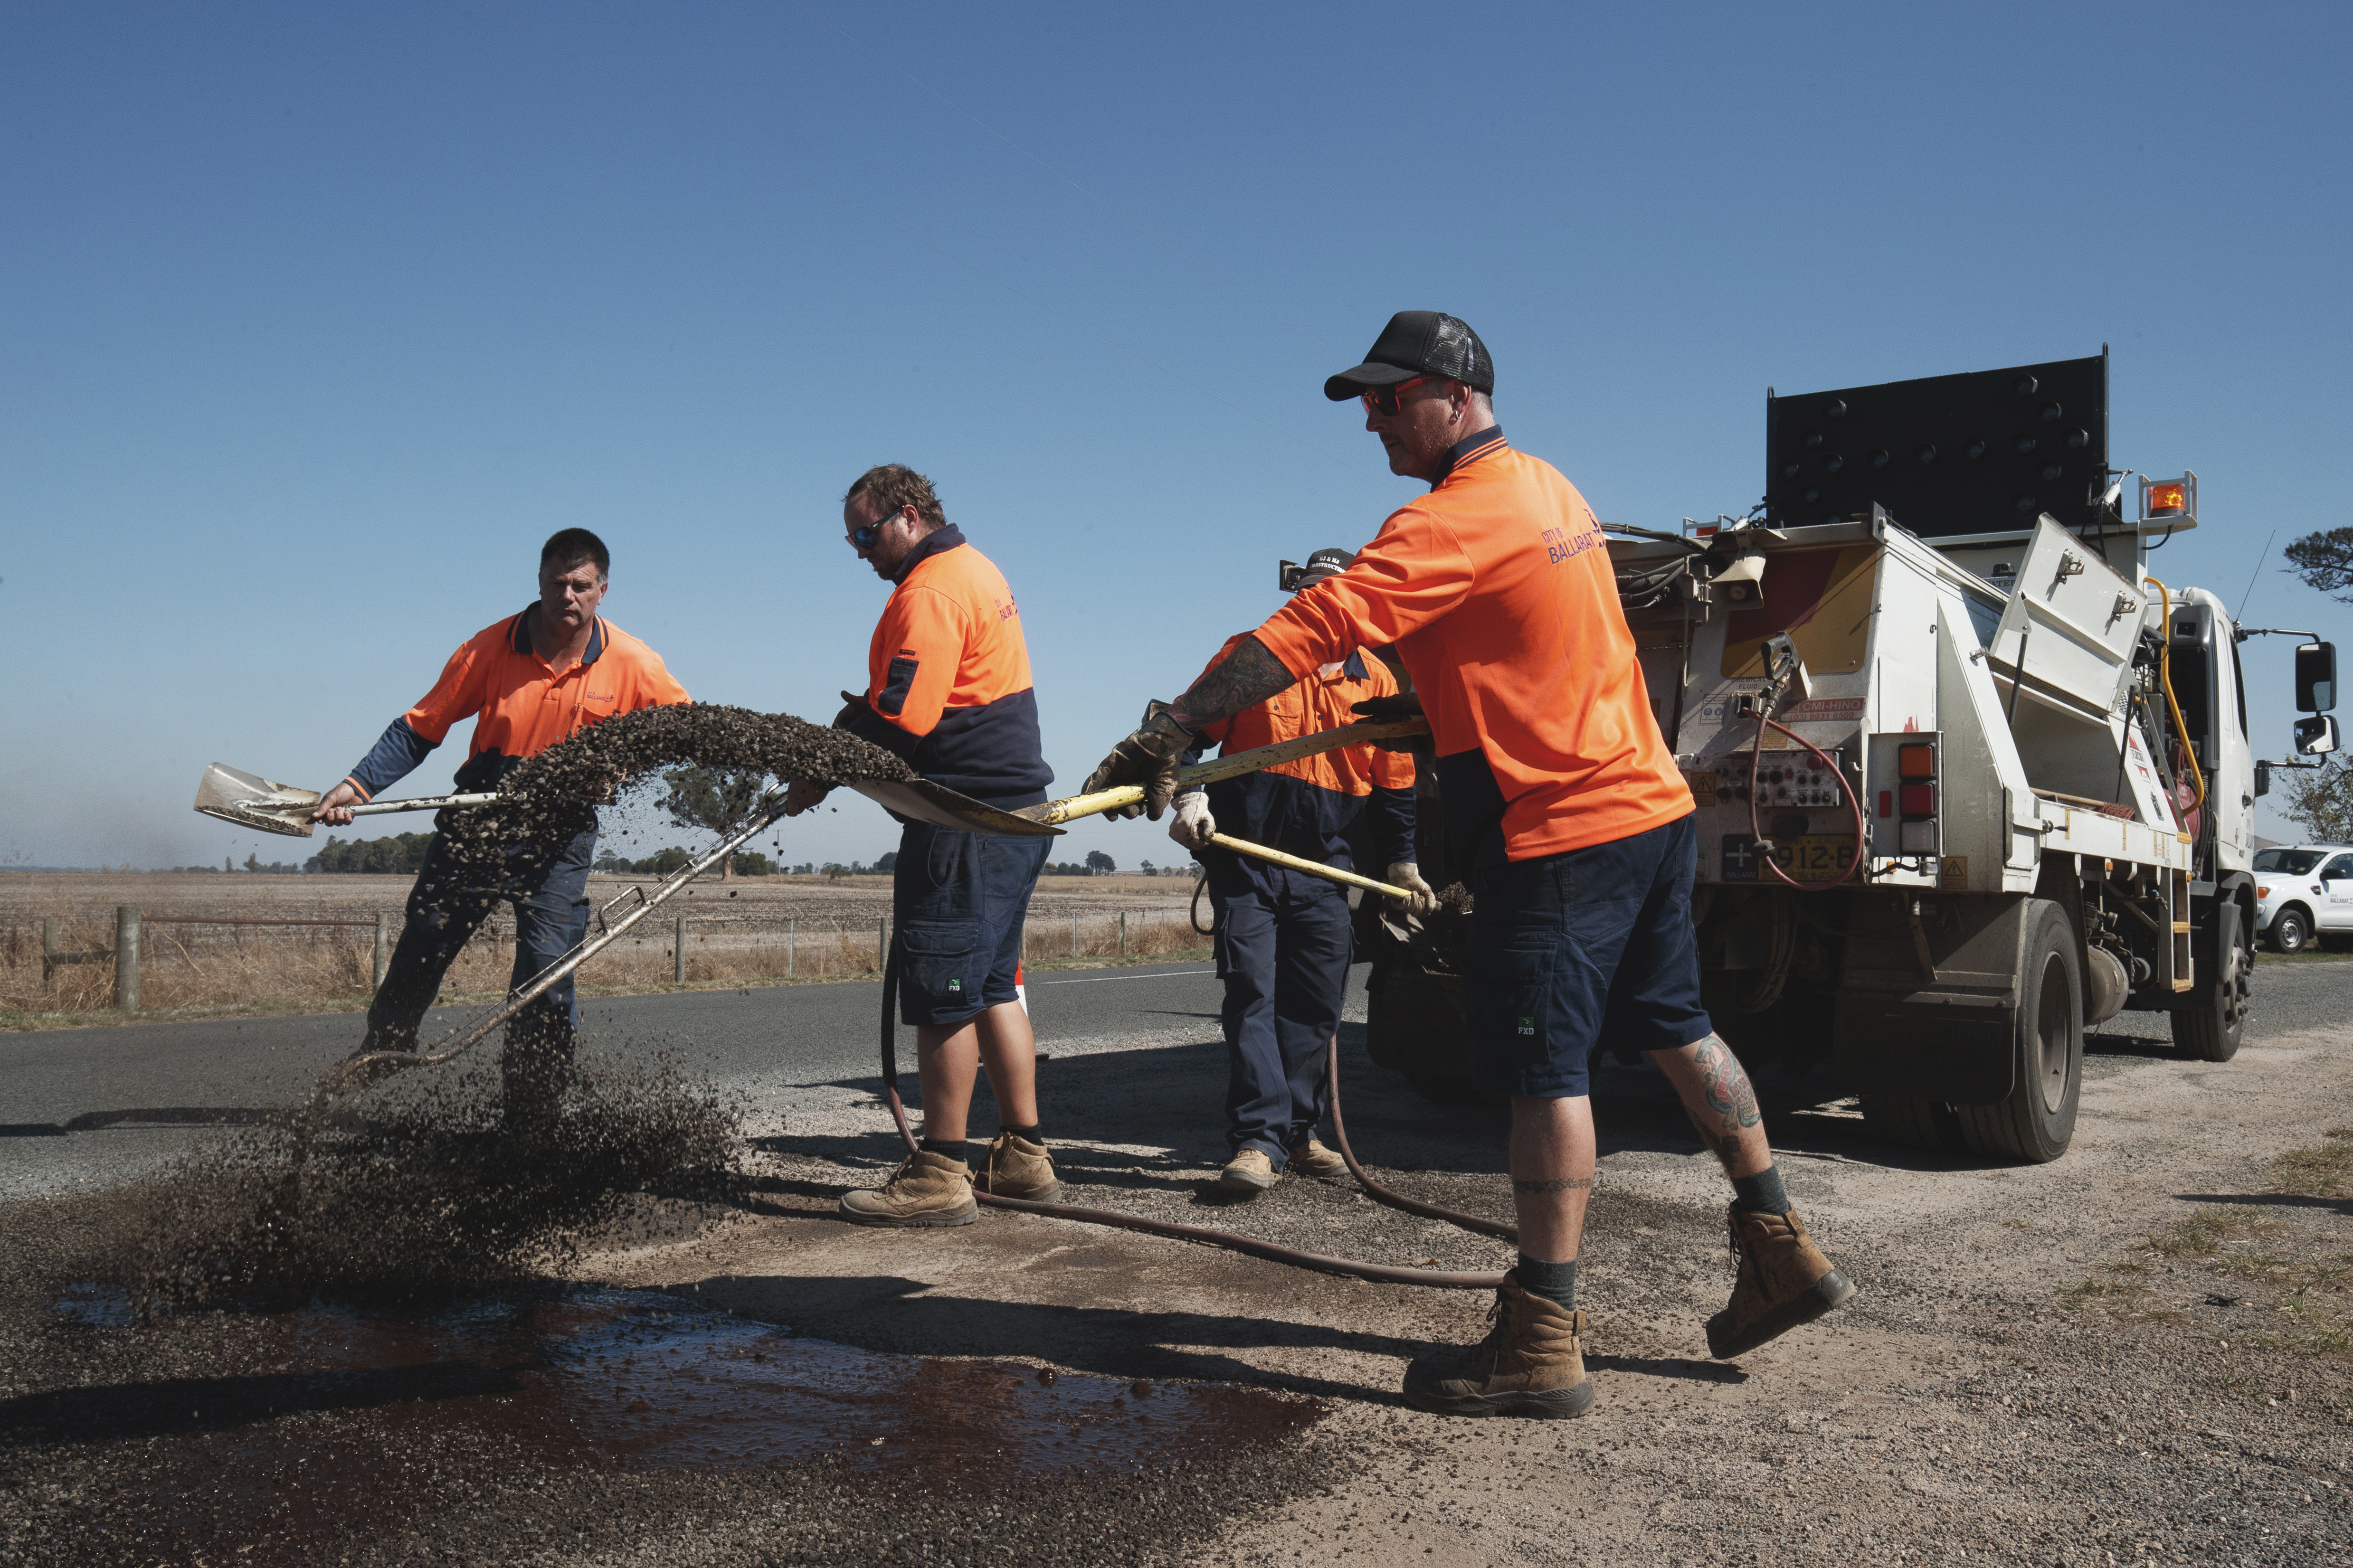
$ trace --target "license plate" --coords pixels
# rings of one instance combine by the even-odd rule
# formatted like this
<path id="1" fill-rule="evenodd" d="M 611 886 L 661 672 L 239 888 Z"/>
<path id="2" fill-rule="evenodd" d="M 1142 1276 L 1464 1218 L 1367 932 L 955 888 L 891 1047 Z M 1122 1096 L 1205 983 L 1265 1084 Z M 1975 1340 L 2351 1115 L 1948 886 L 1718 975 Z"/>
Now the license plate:
<path id="1" fill-rule="evenodd" d="M 1854 859 L 1855 840 L 1852 835 L 1810 835 L 1775 841 L 1771 858 L 1783 874 L 1798 883 L 1833 883 L 1848 874 Z M 1728 882 L 1773 881 L 1762 872 L 1752 837 L 1742 834 L 1724 837 L 1722 879 Z"/>

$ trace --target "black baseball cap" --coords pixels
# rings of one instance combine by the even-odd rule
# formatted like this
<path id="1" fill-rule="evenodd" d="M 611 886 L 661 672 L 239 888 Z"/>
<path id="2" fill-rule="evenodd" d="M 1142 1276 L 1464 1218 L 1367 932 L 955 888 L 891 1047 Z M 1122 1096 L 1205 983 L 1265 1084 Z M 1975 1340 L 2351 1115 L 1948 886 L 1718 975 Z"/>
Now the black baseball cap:
<path id="1" fill-rule="evenodd" d="M 1324 386 L 1327 398 L 1337 403 L 1359 395 L 1366 387 L 1391 384 L 1431 374 L 1465 384 L 1483 395 L 1493 393 L 1493 365 L 1484 344 L 1466 322 L 1440 311 L 1409 310 L 1395 314 L 1366 356 L 1366 363 L 1329 377 Z"/>
<path id="2" fill-rule="evenodd" d="M 1327 577 L 1340 574 L 1347 569 L 1355 558 L 1353 552 L 1338 548 L 1324 548 L 1314 552 L 1297 575 L 1293 591 L 1302 590 Z"/>

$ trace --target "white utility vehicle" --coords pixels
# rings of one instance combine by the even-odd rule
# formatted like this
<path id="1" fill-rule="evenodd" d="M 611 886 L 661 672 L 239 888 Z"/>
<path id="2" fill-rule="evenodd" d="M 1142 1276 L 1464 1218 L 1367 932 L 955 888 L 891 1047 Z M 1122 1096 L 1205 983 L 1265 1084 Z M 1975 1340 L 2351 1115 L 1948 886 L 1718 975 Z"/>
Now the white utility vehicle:
<path id="1" fill-rule="evenodd" d="M 2280 953 L 2302 952 L 2318 940 L 2331 946 L 2353 941 L 2353 847 L 2334 844 L 2269 847 L 2256 852 L 2252 862 L 2257 901 L 2256 933 Z"/>
<path id="2" fill-rule="evenodd" d="M 1767 499 L 1749 518 L 1610 545 L 1658 719 L 1698 799 L 1701 853 L 1694 903 L 1708 1003 L 1720 1030 L 1742 1055 L 1829 1060 L 1883 1139 L 2038 1163 L 2064 1152 L 2077 1119 L 2085 1028 L 2128 1008 L 2168 1012 L 2178 1051 L 2197 1060 L 2225 1061 L 2238 1050 L 2262 907 L 2253 864 L 2253 805 L 2267 783 L 2248 732 L 2241 631 L 2216 594 L 2150 574 L 2151 549 L 2198 524 L 2196 477 L 2139 481 L 2137 517 L 2122 516 L 2123 474 L 2108 467 L 2106 354 L 2095 358 L 1768 399 Z M 2300 709 L 2333 707 L 2333 648 L 2314 639 L 2296 653 Z M 2335 749 L 2335 719 L 2315 716 L 2295 727 L 2307 756 Z"/>

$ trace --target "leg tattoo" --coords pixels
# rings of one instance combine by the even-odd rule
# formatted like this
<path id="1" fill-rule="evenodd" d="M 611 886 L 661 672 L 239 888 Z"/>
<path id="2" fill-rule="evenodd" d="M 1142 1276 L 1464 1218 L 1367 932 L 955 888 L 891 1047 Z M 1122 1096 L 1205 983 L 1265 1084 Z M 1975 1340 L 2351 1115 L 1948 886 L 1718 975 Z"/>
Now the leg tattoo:
<path id="1" fill-rule="evenodd" d="M 1757 1125 L 1761 1119 L 1753 1087 L 1738 1061 L 1718 1037 L 1712 1035 L 1696 1045 L 1696 1061 L 1703 1077 L 1703 1091 L 1710 1109 L 1720 1118 L 1727 1132 Z"/>

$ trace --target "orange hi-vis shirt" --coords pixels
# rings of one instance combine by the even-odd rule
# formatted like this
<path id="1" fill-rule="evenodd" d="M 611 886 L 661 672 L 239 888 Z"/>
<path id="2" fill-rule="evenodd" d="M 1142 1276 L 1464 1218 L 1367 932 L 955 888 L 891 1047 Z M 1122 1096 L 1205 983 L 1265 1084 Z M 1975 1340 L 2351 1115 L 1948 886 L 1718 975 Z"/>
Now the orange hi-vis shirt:
<path id="1" fill-rule="evenodd" d="M 902 565 L 869 646 L 870 681 L 861 702 L 846 710 L 844 727 L 894 752 L 925 778 L 992 805 L 1008 808 L 1042 803 L 1054 775 L 1044 761 L 1030 668 L 1016 602 L 1003 574 L 949 524 L 926 534 Z"/>
<path id="2" fill-rule="evenodd" d="M 1631 837 L 1690 814 L 1694 803 L 1652 714 L 1599 521 L 1580 493 L 1551 465 L 1511 448 L 1495 427 L 1459 444 L 1451 468 L 1425 497 L 1397 510 L 1346 570 L 1301 593 L 1254 634 L 1292 671 L 1301 677 L 1361 646 L 1394 645 L 1413 680 L 1432 729 L 1451 858 L 1458 868 L 1535 858 Z"/>
<path id="3" fill-rule="evenodd" d="M 1368 806 L 1373 847 L 1383 865 L 1415 859 L 1414 757 L 1363 744 L 1343 747 L 1203 786 L 1221 833 L 1349 869 L 1353 860 L 1343 834 Z M 1353 704 L 1398 692 L 1398 679 L 1381 661 L 1356 650 L 1262 702 L 1201 729 L 1202 743 L 1187 752 L 1188 763 L 1212 742 L 1227 756 L 1358 722 Z M 1213 668 L 1250 633 L 1230 637 L 1209 664 Z M 1263 861 L 1251 860 L 1241 868 L 1261 880 Z"/>
<path id="4" fill-rule="evenodd" d="M 468 761 L 456 776 L 460 791 L 491 785 L 517 762 L 567 739 L 581 729 L 620 713 L 691 700 L 649 647 L 600 617 L 595 621 L 584 658 L 559 674 L 534 650 L 529 633 L 529 609 L 473 636 L 452 655 L 430 692 L 390 726 L 366 758 L 346 776 L 370 798 L 411 770 L 463 719 L 477 718 Z"/>

